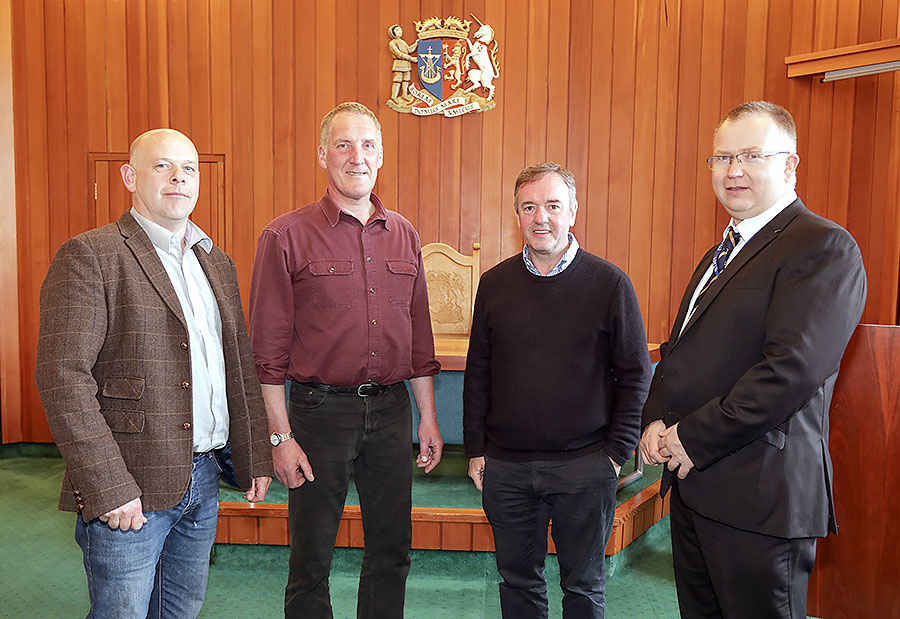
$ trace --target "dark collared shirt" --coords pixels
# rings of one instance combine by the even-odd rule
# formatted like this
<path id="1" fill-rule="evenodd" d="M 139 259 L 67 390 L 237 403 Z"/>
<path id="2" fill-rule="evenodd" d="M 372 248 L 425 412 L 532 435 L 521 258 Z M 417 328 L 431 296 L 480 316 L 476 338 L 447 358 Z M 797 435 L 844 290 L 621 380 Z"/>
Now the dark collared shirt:
<path id="1" fill-rule="evenodd" d="M 437 374 L 441 367 L 435 358 L 424 270 L 418 233 L 406 219 L 394 211 L 388 211 L 374 193 L 370 196 L 376 210 L 365 226 L 350 214 L 340 210 L 327 193 L 322 199 L 274 219 L 261 233 L 253 270 L 250 295 L 250 336 L 260 381 L 264 384 L 283 384 L 286 378 L 302 382 L 318 382 L 334 385 L 356 385 L 370 380 L 389 385 L 410 378 Z"/>

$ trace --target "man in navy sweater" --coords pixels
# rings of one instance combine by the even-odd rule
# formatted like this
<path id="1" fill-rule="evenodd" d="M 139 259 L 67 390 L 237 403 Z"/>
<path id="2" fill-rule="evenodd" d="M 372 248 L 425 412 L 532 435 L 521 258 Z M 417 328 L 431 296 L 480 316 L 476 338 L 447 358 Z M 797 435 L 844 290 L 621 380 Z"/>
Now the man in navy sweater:
<path id="1" fill-rule="evenodd" d="M 464 440 L 470 476 L 483 495 L 483 505 L 493 531 L 498 568 L 503 580 L 499 587 L 503 617 L 547 617 L 548 607 L 544 568 L 549 520 L 558 556 L 565 617 L 603 617 L 605 605 L 604 551 L 612 529 L 618 473 L 639 442 L 641 408 L 649 388 L 650 364 L 639 306 L 630 280 L 620 268 L 581 249 L 570 230 L 578 211 L 574 175 L 555 163 L 545 163 L 524 169 L 515 182 L 516 219 L 526 244 L 521 254 L 507 259 L 484 274 L 477 293 L 464 383 Z"/>

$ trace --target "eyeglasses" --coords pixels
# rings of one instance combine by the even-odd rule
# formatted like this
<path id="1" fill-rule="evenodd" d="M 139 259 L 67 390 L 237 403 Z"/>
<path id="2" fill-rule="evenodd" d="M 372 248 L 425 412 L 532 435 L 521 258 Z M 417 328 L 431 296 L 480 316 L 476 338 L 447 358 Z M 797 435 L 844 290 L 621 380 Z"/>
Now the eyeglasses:
<path id="1" fill-rule="evenodd" d="M 724 169 L 730 167 L 733 161 L 744 167 L 751 167 L 761 165 L 768 157 L 785 154 L 789 155 L 793 153 L 787 151 L 783 151 L 767 153 L 762 151 L 747 151 L 733 155 L 729 155 L 723 154 L 719 155 L 715 155 L 706 159 L 709 170 Z"/>

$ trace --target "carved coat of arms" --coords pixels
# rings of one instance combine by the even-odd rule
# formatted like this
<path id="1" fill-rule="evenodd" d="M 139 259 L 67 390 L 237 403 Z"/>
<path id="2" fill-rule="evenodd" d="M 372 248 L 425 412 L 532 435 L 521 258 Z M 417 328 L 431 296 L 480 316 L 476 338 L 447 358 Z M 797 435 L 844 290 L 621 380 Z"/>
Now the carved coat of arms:
<path id="1" fill-rule="evenodd" d="M 497 55 L 500 44 L 494 40 L 493 28 L 472 15 L 480 27 L 470 36 L 472 21 L 450 16 L 444 19 L 433 17 L 414 22 L 418 39 L 414 44 L 404 42 L 402 28 L 398 23 L 387 29 L 391 38 L 389 49 L 394 59 L 392 70 L 392 96 L 386 105 L 398 112 L 419 115 L 441 114 L 450 117 L 494 108 L 495 80 L 500 77 L 500 67 Z"/>

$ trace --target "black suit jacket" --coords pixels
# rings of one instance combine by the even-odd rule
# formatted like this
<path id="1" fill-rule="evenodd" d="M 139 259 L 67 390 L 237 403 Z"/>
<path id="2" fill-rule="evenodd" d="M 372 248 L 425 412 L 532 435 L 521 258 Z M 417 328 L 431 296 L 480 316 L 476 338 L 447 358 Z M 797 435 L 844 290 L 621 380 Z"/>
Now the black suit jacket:
<path id="1" fill-rule="evenodd" d="M 684 480 L 677 481 L 682 501 L 701 515 L 744 530 L 782 537 L 819 537 L 836 530 L 832 497 L 832 472 L 828 444 L 830 402 L 843 351 L 862 314 L 866 293 L 866 278 L 858 245 L 845 229 L 806 210 L 799 198 L 750 239 L 709 289 L 679 336 L 692 294 L 712 260 L 713 247 L 697 266 L 682 300 L 670 340 L 663 347 L 643 412 L 642 427 L 660 418 L 668 427 L 680 422 L 678 434 L 695 467 Z M 660 491 L 664 495 L 673 482 L 673 474 L 665 470 Z"/>

